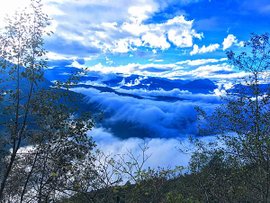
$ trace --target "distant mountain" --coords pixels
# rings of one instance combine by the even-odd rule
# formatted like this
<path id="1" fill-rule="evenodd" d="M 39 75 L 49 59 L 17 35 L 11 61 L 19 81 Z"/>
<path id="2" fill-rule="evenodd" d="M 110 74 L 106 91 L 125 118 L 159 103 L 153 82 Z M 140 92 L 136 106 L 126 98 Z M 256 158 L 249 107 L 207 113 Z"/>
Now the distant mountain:
<path id="1" fill-rule="evenodd" d="M 175 89 L 186 90 L 192 93 L 209 93 L 213 91 L 213 90 L 217 88 L 217 85 L 214 84 L 214 82 L 208 79 L 199 79 L 191 81 L 189 80 L 174 80 L 163 78 L 148 77 L 148 78 L 140 80 L 140 83 L 132 86 L 124 85 L 121 87 L 124 89 L 138 89 L 155 90 L 162 89 L 168 91 Z"/>
<path id="2" fill-rule="evenodd" d="M 113 88 L 119 88 L 127 90 L 144 89 L 150 91 L 163 89 L 161 90 L 169 91 L 175 89 L 184 90 L 188 91 L 192 93 L 201 93 L 205 94 L 213 92 L 218 86 L 212 81 L 208 79 L 185 80 L 177 79 L 171 79 L 156 77 L 149 77 L 138 75 L 133 74 L 133 75 L 126 76 L 122 74 L 104 74 L 92 71 L 94 72 L 89 72 L 87 76 L 83 76 L 80 78 L 80 82 L 83 83 L 87 82 L 88 84 L 90 83 L 92 88 L 97 87 L 104 92 L 105 90 L 97 86 L 103 86 Z M 73 67 L 56 67 L 45 72 L 45 76 L 49 81 L 58 80 L 65 80 L 73 74 L 77 73 L 81 70 Z M 111 92 L 113 89 L 107 89 L 106 91 Z"/>
<path id="3" fill-rule="evenodd" d="M 8 62 L 10 64 L 4 69 L 1 68 L 0 73 L 0 78 L 1 80 L 0 85 L 0 89 L 9 90 L 13 90 L 15 89 L 17 84 L 15 80 L 16 80 L 16 78 L 17 72 L 11 68 L 9 67 L 14 66 L 13 64 Z M 52 84 L 53 83 L 49 80 L 45 78 L 44 79 L 37 82 L 35 87 L 39 89 L 44 88 L 49 88 Z M 20 77 L 20 87 L 22 92 L 27 92 L 30 86 L 29 80 L 28 80 L 24 77 Z M 20 74 L 22 74 L 25 70 L 25 68 L 24 67 L 20 67 Z"/>
<path id="4" fill-rule="evenodd" d="M 92 106 L 84 101 L 85 96 L 79 93 L 62 89 L 57 89 L 53 88 L 53 83 L 49 80 L 47 71 L 45 71 L 45 76 L 42 80 L 38 81 L 35 85 L 35 91 L 38 91 L 42 89 L 48 90 L 49 89 L 57 93 L 65 95 L 70 95 L 70 98 L 73 98 L 72 101 L 65 100 L 61 101 L 61 100 L 57 102 L 64 104 L 62 103 L 65 103 L 72 110 L 76 108 L 76 111 L 79 113 L 84 112 L 86 108 L 87 109 L 93 109 Z M 5 90 L 3 91 L 11 90 L 15 90 L 17 86 L 16 80 L 12 79 L 16 74 L 15 72 L 13 73 L 10 68 L 5 68 L 7 69 L 2 69 L 0 72 L 0 80 L 1 78 L 0 86 L 0 90 Z M 22 97 L 22 102 L 25 102 L 27 98 L 29 92 L 30 86 L 30 81 L 23 77 L 21 77 L 20 82 L 20 89 Z M 10 101 L 6 100 L 3 100 L 0 104 L 0 108 L 3 108 L 3 106 L 8 105 Z M 25 69 L 24 67 L 20 67 L 20 72 L 22 73 Z M 61 69 L 57 69 L 58 73 L 60 74 Z M 51 73 L 49 75 L 53 73 L 51 71 Z"/>
<path id="5" fill-rule="evenodd" d="M 193 106 L 198 104 L 193 102 L 200 99 L 202 95 L 192 95 L 192 93 L 208 94 L 214 91 L 217 87 L 214 82 L 208 79 L 185 80 L 179 79 L 172 79 L 156 77 L 148 77 L 134 74 L 128 75 L 112 73 L 106 74 L 100 72 L 92 71 L 85 74 L 81 74 L 78 83 L 73 85 L 75 92 L 79 92 L 86 95 L 84 103 L 79 104 L 84 108 L 85 112 L 102 113 L 102 119 L 97 121 L 96 126 L 106 129 L 118 138 L 125 139 L 131 137 L 172 137 L 182 135 L 191 134 L 195 132 L 193 129 L 196 119 Z M 45 71 L 45 76 L 49 81 L 59 80 L 64 81 L 81 70 L 73 67 L 55 67 Z"/>

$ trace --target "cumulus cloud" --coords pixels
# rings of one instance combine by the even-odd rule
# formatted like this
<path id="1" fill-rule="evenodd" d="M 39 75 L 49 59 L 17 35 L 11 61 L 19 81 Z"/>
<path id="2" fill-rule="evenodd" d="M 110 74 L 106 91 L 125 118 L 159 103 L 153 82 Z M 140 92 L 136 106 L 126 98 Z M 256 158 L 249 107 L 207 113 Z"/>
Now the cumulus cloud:
<path id="1" fill-rule="evenodd" d="M 196 32 L 193 28 L 192 30 L 193 21 L 189 21 L 185 20 L 184 16 L 179 16 L 172 19 L 169 19 L 165 25 L 168 29 L 168 38 L 170 42 L 171 42 L 178 47 L 191 47 L 193 44 L 193 40 L 192 42 L 193 37 L 200 39 L 203 37 L 203 34 L 196 33 Z"/>
<path id="2" fill-rule="evenodd" d="M 238 39 L 233 34 L 229 34 L 225 39 L 224 37 L 224 40 L 222 44 L 223 46 L 223 50 L 225 50 L 229 48 L 234 45 L 242 47 L 244 46 L 244 42 L 242 41 L 238 42 Z"/>
<path id="3" fill-rule="evenodd" d="M 189 21 L 184 18 L 184 16 L 177 16 L 172 19 L 170 19 L 163 23 L 156 23 L 146 24 L 140 20 L 131 20 L 127 22 L 116 24 L 117 25 L 116 29 L 109 27 L 103 27 L 103 39 L 100 39 L 96 32 L 91 32 L 91 36 L 94 36 L 100 42 L 98 45 L 102 50 L 114 52 L 119 52 L 124 53 L 129 51 L 136 50 L 136 47 L 144 46 L 149 47 L 155 49 L 168 49 L 172 44 L 178 47 L 191 47 L 193 44 L 193 38 L 197 38 L 201 39 L 203 36 L 202 34 L 198 33 L 192 28 L 193 24 L 193 21 Z M 120 47 L 125 47 L 125 49 L 118 49 L 120 44 Z M 123 46 L 123 42 L 126 44 Z"/>
<path id="4" fill-rule="evenodd" d="M 234 35 L 230 34 L 224 39 L 224 40 L 222 44 L 223 44 L 223 50 L 225 50 L 229 48 L 235 43 L 237 43 L 237 39 Z"/>
<path id="5" fill-rule="evenodd" d="M 211 44 L 208 46 L 203 45 L 200 49 L 199 46 L 195 44 L 194 46 L 193 44 L 193 49 L 190 53 L 190 55 L 193 55 L 206 53 L 213 52 L 219 48 L 221 46 L 218 44 Z"/>
<path id="6" fill-rule="evenodd" d="M 166 37 L 163 35 L 159 36 L 153 33 L 149 32 L 145 34 L 142 37 L 142 41 L 143 41 L 145 45 L 149 45 L 151 47 L 155 48 L 166 49 L 170 47 L 170 45 L 167 41 Z"/>
<path id="7" fill-rule="evenodd" d="M 154 49 L 167 49 L 172 45 L 179 47 L 192 47 L 194 38 L 202 39 L 203 34 L 196 32 L 193 28 L 193 20 L 186 20 L 184 16 L 177 16 L 162 23 L 146 23 L 146 21 L 157 12 L 166 7 L 170 2 L 166 3 L 156 0 L 133 0 L 127 1 L 123 0 L 111 1 L 106 0 L 102 1 L 95 0 L 91 1 L 81 0 L 83 1 L 69 0 L 46 0 L 45 3 L 47 10 L 56 11 L 49 14 L 54 18 L 53 24 L 53 29 L 56 33 L 53 37 L 48 39 L 49 43 L 57 45 L 56 47 L 48 46 L 49 50 L 55 52 L 65 52 L 66 55 L 74 56 L 74 53 L 67 50 L 78 50 L 79 46 L 86 56 L 95 53 L 109 52 L 116 53 L 126 53 L 130 51 L 136 51 L 138 47 L 148 47 Z M 64 44 L 67 49 L 62 49 L 59 44 Z M 88 48 L 93 51 L 87 52 L 84 47 Z M 181 3 L 186 5 L 186 0 Z"/>

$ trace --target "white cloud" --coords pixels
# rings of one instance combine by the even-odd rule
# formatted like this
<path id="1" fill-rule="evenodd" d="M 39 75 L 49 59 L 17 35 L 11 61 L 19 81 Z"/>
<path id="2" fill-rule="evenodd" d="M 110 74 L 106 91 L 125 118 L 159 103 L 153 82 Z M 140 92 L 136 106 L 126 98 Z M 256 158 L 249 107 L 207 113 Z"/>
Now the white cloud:
<path id="1" fill-rule="evenodd" d="M 189 21 L 185 20 L 184 16 L 177 16 L 176 18 L 170 19 L 165 23 L 165 27 L 167 28 L 168 32 L 167 31 L 168 36 L 168 40 L 172 43 L 178 47 L 191 47 L 193 44 L 193 37 L 201 39 L 203 36 L 203 34 L 196 33 L 196 32 L 193 28 L 192 30 L 193 21 Z"/>
<path id="2" fill-rule="evenodd" d="M 115 48 L 111 49 L 115 52 L 122 53 L 125 53 L 129 51 L 130 50 L 129 46 L 130 48 L 130 44 L 128 40 L 126 39 L 121 39 L 116 42 L 115 43 Z"/>
<path id="3" fill-rule="evenodd" d="M 190 159 L 191 154 L 184 153 L 180 152 L 179 148 L 183 148 L 182 150 L 184 151 L 191 147 L 189 142 L 187 138 L 181 138 L 182 144 L 180 144 L 180 140 L 176 138 L 172 139 L 157 138 L 149 139 L 131 138 L 123 140 L 119 139 L 106 129 L 102 128 L 95 128 L 88 134 L 93 137 L 97 144 L 97 147 L 106 154 L 114 156 L 120 154 L 125 154 L 129 152 L 133 153 L 135 157 L 141 158 L 142 153 L 140 146 L 146 145 L 148 148 L 145 155 L 150 157 L 145 164 L 145 168 L 152 167 L 150 168 L 164 167 L 187 166 Z"/>
<path id="4" fill-rule="evenodd" d="M 167 49 L 173 44 L 178 47 L 191 47 L 193 44 L 193 38 L 198 38 L 200 39 L 204 36 L 200 33 L 197 33 L 193 28 L 192 30 L 193 21 L 185 20 L 184 16 L 177 16 L 163 23 L 159 23 L 145 24 L 139 20 L 135 21 L 124 22 L 117 27 L 117 31 L 111 29 L 109 30 L 103 28 L 106 36 L 109 39 L 106 43 L 103 39 L 99 41 L 104 45 L 99 48 L 109 51 L 122 53 L 134 50 L 130 47 L 134 47 L 146 46 L 155 49 Z M 116 48 L 119 46 L 119 41 L 123 41 L 127 42 L 125 49 L 119 48 L 121 49 Z M 131 37 L 139 43 L 133 44 L 129 41 L 125 40 Z M 90 34 L 95 37 L 96 33 L 93 32 Z"/>
<path id="5" fill-rule="evenodd" d="M 200 66 L 196 69 L 190 72 L 193 74 L 197 76 L 198 77 L 211 77 L 211 76 L 213 73 L 214 72 L 226 71 L 231 72 L 232 70 L 231 66 L 230 66 L 226 64 L 219 64 L 215 65 L 206 65 Z"/>
<path id="6" fill-rule="evenodd" d="M 96 71 L 100 72 L 104 74 L 113 73 L 120 73 L 128 75 L 135 74 L 146 76 L 151 76 L 162 77 L 163 74 L 167 72 L 169 72 L 175 69 L 180 68 L 175 64 L 157 64 L 153 63 L 145 64 L 134 63 L 130 63 L 126 65 L 112 66 L 105 66 L 100 63 L 93 66 L 89 67 L 89 71 Z M 157 72 L 152 72 L 147 70 L 150 68 L 154 68 L 157 70 L 161 70 Z"/>
<path id="7" fill-rule="evenodd" d="M 146 166 L 156 167 L 158 166 L 165 167 L 169 166 L 182 165 L 186 166 L 190 158 L 190 154 L 179 153 L 178 148 L 190 146 L 187 135 L 192 135 L 195 128 L 196 114 L 193 106 L 204 104 L 205 109 L 214 108 L 217 103 L 219 103 L 218 98 L 212 95 L 192 94 L 175 90 L 167 92 L 163 90 L 159 90 L 146 92 L 142 90 L 133 90 L 129 93 L 136 91 L 140 95 L 171 95 L 184 97 L 187 96 L 188 100 L 184 101 L 171 103 L 145 99 L 141 100 L 129 97 L 116 95 L 113 93 L 106 92 L 101 93 L 91 88 L 76 88 L 71 90 L 77 91 L 88 96 L 89 102 L 94 102 L 100 106 L 106 115 L 106 121 L 102 124 L 91 131 L 89 133 L 97 143 L 97 146 L 107 154 L 121 154 L 126 153 L 128 149 L 136 154 L 134 155 L 139 155 L 140 151 L 139 145 L 146 143 L 150 149 L 146 152 L 151 156 Z M 121 138 L 118 130 L 113 130 L 113 126 L 118 126 L 122 128 L 121 132 L 126 131 L 125 139 Z M 142 139 L 131 136 L 144 137 L 140 129 L 146 129 L 147 136 L 154 137 Z M 126 129 L 130 126 L 137 127 L 136 130 Z M 131 122 L 126 125 L 120 121 Z M 179 139 L 185 144 L 180 145 Z M 106 128 L 105 123 L 109 124 Z M 120 122 L 121 126 L 116 124 Z M 185 151 L 186 147 L 181 149 Z"/>
<path id="8" fill-rule="evenodd" d="M 146 25 L 140 23 L 142 22 L 139 23 L 135 22 L 124 22 L 121 27 L 122 30 L 127 32 L 138 37 L 141 37 L 139 36 L 143 33 L 146 33 L 149 29 L 150 28 Z"/>
<path id="9" fill-rule="evenodd" d="M 177 79 L 181 78 L 185 79 L 204 78 L 219 79 L 230 78 L 232 79 L 242 77 L 245 75 L 241 72 L 237 73 L 231 66 L 226 63 L 227 58 L 221 58 L 219 59 L 202 59 L 181 61 L 176 63 L 169 64 L 169 63 L 165 64 L 155 63 L 144 64 L 134 63 L 130 63 L 126 65 L 114 66 L 105 66 L 100 63 L 93 66 L 89 67 L 89 71 L 95 71 L 99 72 L 103 74 L 116 73 L 120 73 L 126 75 L 130 75 L 132 74 L 144 76 L 159 77 L 171 79 Z"/>
<path id="10" fill-rule="evenodd" d="M 244 47 L 245 43 L 244 41 L 240 41 L 238 44 L 239 47 Z"/>
<path id="11" fill-rule="evenodd" d="M 233 34 L 229 34 L 225 39 L 224 37 L 224 40 L 222 44 L 223 44 L 223 50 L 225 50 L 229 48 L 234 45 L 241 47 L 245 46 L 244 45 L 244 42 L 242 41 L 238 42 L 238 39 Z"/>
<path id="12" fill-rule="evenodd" d="M 167 41 L 165 36 L 164 35 L 158 36 L 157 35 L 150 32 L 147 33 L 142 36 L 142 39 L 145 45 L 148 45 L 153 48 L 167 49 L 171 46 L 170 45 Z"/>
<path id="13" fill-rule="evenodd" d="M 221 63 L 223 64 L 205 65 L 199 66 L 199 67 L 191 71 L 186 73 L 186 74 L 190 74 L 192 77 L 199 78 L 203 78 L 216 79 L 220 80 L 221 79 L 227 79 L 229 78 L 233 80 L 234 79 L 241 78 L 247 75 L 243 72 L 235 72 L 231 66 L 225 63 Z"/>
<path id="14" fill-rule="evenodd" d="M 61 40 L 67 41 L 79 44 L 85 47 L 95 48 L 102 52 L 125 53 L 137 50 L 138 47 L 145 46 L 154 49 L 168 49 L 172 44 L 178 47 L 192 47 L 194 38 L 202 39 L 203 33 L 197 33 L 193 28 L 193 20 L 186 20 L 184 16 L 180 15 L 161 23 L 144 23 L 148 19 L 155 13 L 166 7 L 167 3 L 156 1 L 158 0 L 117 0 L 113 1 L 105 0 L 93 0 L 89 1 L 85 0 L 45 0 L 46 10 L 51 10 L 50 16 L 54 19 L 53 28 L 55 35 L 48 40 L 53 43 L 57 43 Z M 67 47 L 67 49 L 74 49 L 74 47 Z M 183 1 L 182 5 L 187 1 Z"/>
<path id="15" fill-rule="evenodd" d="M 219 98 L 213 95 L 209 94 L 193 94 L 190 92 L 186 90 L 175 89 L 168 91 L 162 90 L 164 89 L 154 90 L 136 89 L 132 89 L 128 90 L 119 88 L 120 89 L 117 89 L 118 92 L 131 94 L 133 95 L 142 96 L 146 98 L 152 98 L 150 97 L 160 96 L 175 97 L 181 99 L 185 98 L 185 99 L 196 102 L 197 101 L 203 103 L 217 103 L 219 102 Z"/>
<path id="16" fill-rule="evenodd" d="M 182 61 L 175 63 L 180 65 L 185 64 L 186 64 L 190 66 L 195 66 L 202 65 L 206 64 L 213 63 L 223 62 L 227 60 L 227 58 L 213 59 L 209 58 L 211 59 L 204 59 L 188 60 Z"/>
<path id="17" fill-rule="evenodd" d="M 193 49 L 190 53 L 190 55 L 200 54 L 212 52 L 218 49 L 220 45 L 218 44 L 211 44 L 208 46 L 203 45 L 200 49 L 199 46 L 195 44 L 194 46 L 193 44 Z"/>
<path id="18" fill-rule="evenodd" d="M 178 47 L 192 47 L 194 38 L 202 39 L 203 33 L 197 33 L 193 28 L 193 20 L 186 20 L 183 15 L 176 16 L 162 23 L 146 23 L 144 22 L 155 14 L 155 13 L 167 7 L 170 2 L 166 2 L 155 0 L 117 0 L 113 1 L 107 0 L 44 0 L 44 11 L 53 18 L 50 28 L 55 34 L 51 37 L 46 39 L 51 46 L 46 49 L 52 52 L 62 53 L 68 50 L 81 50 L 79 54 L 85 57 L 89 56 L 92 52 L 99 53 L 103 52 L 122 53 L 126 53 L 130 51 L 136 51 L 138 47 L 144 46 L 149 48 L 165 50 L 174 45 Z M 10 0 L 0 8 L 0 16 L 9 13 L 19 6 L 21 7 L 27 5 L 28 0 L 23 0 L 18 3 L 14 0 Z M 74 51 L 69 51 L 66 57 L 75 57 Z M 57 46 L 62 43 L 66 48 L 66 50 Z M 181 1 L 180 4 L 187 4 L 187 1 Z M 83 51 L 79 48 L 83 46 Z M 54 44 L 57 45 L 52 48 Z M 87 50 L 88 46 L 90 51 Z"/>
<path id="19" fill-rule="evenodd" d="M 222 44 L 223 44 L 223 50 L 225 50 L 229 48 L 235 43 L 237 43 L 237 39 L 234 35 L 230 34 L 224 39 L 224 40 Z"/>
<path id="20" fill-rule="evenodd" d="M 214 90 L 214 94 L 220 97 L 221 96 L 225 96 L 227 94 L 227 90 L 228 90 L 232 88 L 233 88 L 234 84 L 231 82 L 226 81 L 228 80 L 221 80 L 217 83 L 218 87 L 218 88 Z"/>
<path id="21" fill-rule="evenodd" d="M 71 89 L 74 91 L 79 92 L 87 96 L 89 103 L 99 104 L 98 105 L 106 115 L 106 119 L 102 122 L 104 127 L 109 128 L 120 137 L 130 137 L 134 136 L 139 137 L 143 137 L 147 136 L 169 138 L 196 134 L 196 112 L 194 107 L 203 103 L 197 98 L 201 98 L 200 94 L 192 98 L 188 92 L 187 94 L 189 99 L 185 100 L 180 99 L 173 102 L 163 101 L 152 99 L 139 99 L 128 96 L 122 96 L 118 95 L 113 92 L 101 92 L 92 88 L 78 88 L 80 87 Z M 210 107 L 212 108 L 215 104 L 211 103 Z M 208 106 L 208 104 L 204 102 L 204 106 Z M 181 98 L 185 98 L 184 93 Z"/>
<path id="22" fill-rule="evenodd" d="M 65 66 L 68 67 L 73 67 L 77 68 L 82 69 L 86 68 L 86 66 L 79 63 L 78 61 L 74 60 L 73 61 L 70 65 Z"/>
<path id="23" fill-rule="evenodd" d="M 157 10 L 157 5 L 153 3 L 154 4 L 149 4 L 134 6 L 132 6 L 128 8 L 128 12 L 131 16 L 131 21 L 135 22 L 141 22 L 147 19 L 149 16 L 150 15 Z"/>
<path id="24" fill-rule="evenodd" d="M 144 146 L 149 147 L 144 154 L 149 158 L 144 165 L 144 169 L 147 169 L 148 167 L 156 169 L 159 167 L 169 168 L 173 168 L 176 166 L 182 166 L 187 167 L 190 160 L 192 154 L 196 148 L 190 141 L 188 137 L 165 139 L 167 138 L 147 138 L 143 139 L 137 138 L 120 139 L 115 136 L 107 129 L 100 127 L 92 130 L 88 132 L 88 135 L 93 137 L 93 140 L 96 141 L 97 147 L 99 149 L 106 155 L 109 155 L 117 159 L 117 155 L 123 155 L 131 152 L 134 156 L 138 158 L 138 161 L 141 161 L 142 155 L 141 147 Z M 200 138 L 201 141 L 207 143 L 216 140 L 215 137 L 207 136 Z"/>
<path id="25" fill-rule="evenodd" d="M 193 45 L 193 38 L 197 38 L 201 39 L 204 35 L 202 33 L 198 33 L 192 28 L 193 24 L 193 21 L 189 21 L 184 18 L 184 16 L 177 16 L 171 19 L 170 19 L 163 23 L 149 24 L 144 24 L 139 21 L 124 22 L 121 27 L 122 30 L 127 32 L 138 37 L 141 37 L 150 47 L 154 48 L 158 48 L 165 49 L 169 48 L 171 43 L 179 47 L 189 47 Z M 158 45 L 157 40 L 160 40 L 161 45 Z M 152 36 L 152 41 L 151 39 Z"/>
<path id="26" fill-rule="evenodd" d="M 49 60 L 69 60 L 69 58 L 64 55 L 53 52 L 48 52 L 47 54 L 46 52 L 46 57 L 49 58 L 51 59 Z"/>

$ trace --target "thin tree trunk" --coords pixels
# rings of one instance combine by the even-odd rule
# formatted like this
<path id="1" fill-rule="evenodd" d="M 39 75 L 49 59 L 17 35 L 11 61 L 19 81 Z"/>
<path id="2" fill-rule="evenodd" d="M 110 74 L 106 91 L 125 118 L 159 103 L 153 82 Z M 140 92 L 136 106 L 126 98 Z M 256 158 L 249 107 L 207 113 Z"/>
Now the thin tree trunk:
<path id="1" fill-rule="evenodd" d="M 23 201 L 23 200 L 26 190 L 28 183 L 32 174 L 38 157 L 38 152 L 37 152 L 34 159 L 31 169 L 27 176 L 23 189 L 22 194 L 21 192 L 20 203 L 24 202 Z"/>
<path id="2" fill-rule="evenodd" d="M 16 152 L 13 152 L 11 156 L 11 158 L 8 166 L 6 172 L 5 170 L 4 176 L 1 183 L 0 192 L 0 203 L 3 199 L 4 195 L 4 191 L 6 184 L 7 180 L 12 169 L 12 167 L 16 157 Z"/>
<path id="3" fill-rule="evenodd" d="M 5 190 L 7 180 L 12 170 L 13 165 L 17 154 L 17 152 L 20 146 L 21 140 L 20 136 L 18 136 L 19 122 L 19 118 L 20 98 L 20 71 L 21 51 L 21 34 L 19 30 L 19 37 L 18 42 L 19 40 L 19 45 L 18 49 L 20 50 L 17 56 L 17 60 L 16 69 L 17 69 L 16 74 L 17 78 L 16 79 L 17 84 L 16 91 L 16 104 L 15 121 L 14 132 L 11 132 L 11 135 L 15 137 L 12 138 L 14 139 L 13 144 L 13 148 L 9 164 L 8 165 L 7 170 L 5 171 L 3 179 L 1 183 L 0 192 L 0 201 L 4 200 L 3 199 L 4 193 L 4 188 Z M 17 146 L 16 144 L 17 138 L 18 140 Z"/>
<path id="4" fill-rule="evenodd" d="M 43 165 L 42 173 L 43 172 L 41 177 L 39 190 L 38 191 L 38 203 L 41 203 L 42 201 L 42 195 L 43 185 L 44 175 L 47 163 L 48 158 L 48 154 L 47 152 Z"/>

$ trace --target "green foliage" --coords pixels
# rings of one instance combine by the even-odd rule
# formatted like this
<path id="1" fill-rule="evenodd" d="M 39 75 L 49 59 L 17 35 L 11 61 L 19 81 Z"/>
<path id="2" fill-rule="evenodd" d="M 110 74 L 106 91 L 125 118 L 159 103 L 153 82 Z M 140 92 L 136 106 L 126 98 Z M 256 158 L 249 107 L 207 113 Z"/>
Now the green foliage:
<path id="1" fill-rule="evenodd" d="M 0 130 L 1 134 L 0 141 L 1 151 L 0 158 L 1 162 L 0 175 L 0 202 L 52 202 L 64 195 L 74 193 L 78 184 L 78 178 L 73 178 L 84 169 L 87 160 L 88 171 L 94 171 L 94 159 L 92 151 L 95 145 L 87 133 L 93 126 L 93 121 L 89 115 L 78 114 L 66 104 L 70 104 L 70 92 L 62 88 L 69 85 L 50 87 L 51 84 L 43 78 L 43 73 L 46 66 L 46 62 L 45 58 L 46 51 L 43 47 L 44 41 L 44 36 L 52 34 L 46 30 L 49 23 L 49 19 L 47 15 L 43 13 L 40 0 L 31 0 L 30 5 L 27 9 L 16 12 L 14 16 L 7 18 L 6 25 L 0 34 L 0 41 L 1 45 L 0 50 L 1 79 L 0 89 L 2 102 L 0 113 L 2 117 Z M 89 176 L 94 176 L 97 174 L 93 172 Z"/>
<path id="2" fill-rule="evenodd" d="M 199 201 L 191 197 L 185 198 L 184 198 L 182 194 L 169 192 L 166 196 L 166 203 L 199 203 Z"/>
<path id="3" fill-rule="evenodd" d="M 202 129 L 202 134 L 206 132 L 209 134 L 218 134 L 217 142 L 209 145 L 197 143 L 197 151 L 193 155 L 191 163 L 191 168 L 193 172 L 198 174 L 201 186 L 199 187 L 209 201 L 217 201 L 232 202 L 236 201 L 263 202 L 269 202 L 270 198 L 269 194 L 270 188 L 270 139 L 269 135 L 270 123 L 270 97 L 268 75 L 270 66 L 270 47 L 268 34 L 257 35 L 253 34 L 250 40 L 245 44 L 244 51 L 238 54 L 231 51 L 227 52 L 228 58 L 232 65 L 241 71 L 245 71 L 247 76 L 237 82 L 232 90 L 223 98 L 224 104 L 220 106 L 210 115 L 200 110 L 201 119 L 206 127 Z"/>

